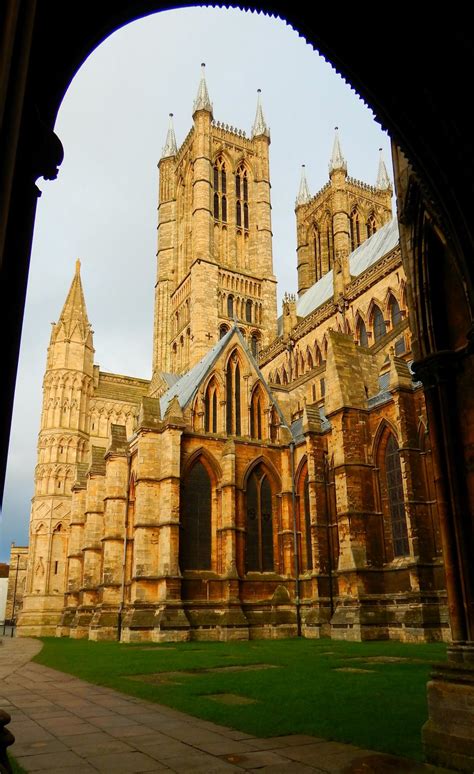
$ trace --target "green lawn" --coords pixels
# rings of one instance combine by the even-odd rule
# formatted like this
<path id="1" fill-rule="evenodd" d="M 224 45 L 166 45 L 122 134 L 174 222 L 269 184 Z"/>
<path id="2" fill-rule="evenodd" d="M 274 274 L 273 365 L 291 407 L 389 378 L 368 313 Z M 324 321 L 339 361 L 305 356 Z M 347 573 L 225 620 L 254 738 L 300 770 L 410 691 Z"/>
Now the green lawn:
<path id="1" fill-rule="evenodd" d="M 350 643 L 327 640 L 308 640 L 256 641 L 236 643 L 207 643 L 199 642 L 163 645 L 126 645 L 115 643 L 97 643 L 81 640 L 45 638 L 43 650 L 33 660 L 92 682 L 103 685 L 259 736 L 270 736 L 294 733 L 314 735 L 419 759 L 422 755 L 420 730 L 427 717 L 426 688 L 431 663 L 445 659 L 446 646 L 442 644 L 403 644 L 395 642 Z M 254 703 L 227 705 L 208 697 L 217 694 L 232 694 L 256 700 Z M 278 667 L 236 671 L 218 670 L 207 673 L 202 670 L 230 665 L 274 665 Z M 138 675 L 150 675 L 188 670 L 187 674 L 171 675 L 160 684 L 155 677 L 153 683 L 132 678 Z"/>

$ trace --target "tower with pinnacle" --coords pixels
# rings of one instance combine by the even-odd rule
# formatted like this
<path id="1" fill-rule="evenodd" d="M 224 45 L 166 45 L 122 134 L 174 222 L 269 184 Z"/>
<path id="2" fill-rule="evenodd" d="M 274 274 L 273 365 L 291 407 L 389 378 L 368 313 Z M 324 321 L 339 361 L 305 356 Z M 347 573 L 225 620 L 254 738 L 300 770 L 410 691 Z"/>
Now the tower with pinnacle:
<path id="1" fill-rule="evenodd" d="M 21 622 L 25 628 L 44 635 L 54 634 L 62 609 L 64 600 L 69 527 L 71 508 L 71 489 L 76 477 L 77 466 L 87 461 L 89 450 L 89 402 L 93 389 L 93 335 L 87 314 L 80 274 L 80 262 L 77 260 L 75 274 L 59 319 L 52 327 L 43 386 L 43 399 L 30 527 L 30 555 Z"/>
<path id="2" fill-rule="evenodd" d="M 181 146 L 177 146 L 171 115 L 170 124 L 159 165 L 158 258 L 155 306 L 153 373 L 185 373 L 230 329 L 235 319 L 253 352 L 266 345 L 276 336 L 276 280 L 273 273 L 269 165 L 270 133 L 264 117 L 259 90 L 255 118 L 250 137 L 243 131 L 215 120 L 206 82 L 204 64 L 193 108 L 193 126 Z"/>
<path id="3" fill-rule="evenodd" d="M 392 218 L 391 207 L 392 186 L 381 154 L 375 187 L 349 177 L 347 163 L 342 150 L 337 126 L 329 166 L 329 180 L 317 194 L 311 196 L 303 165 L 299 191 L 296 199 L 298 290 L 300 296 L 332 268 L 335 300 L 344 294 L 344 288 L 350 283 L 350 275 L 348 257 L 356 248 L 388 222 Z"/>

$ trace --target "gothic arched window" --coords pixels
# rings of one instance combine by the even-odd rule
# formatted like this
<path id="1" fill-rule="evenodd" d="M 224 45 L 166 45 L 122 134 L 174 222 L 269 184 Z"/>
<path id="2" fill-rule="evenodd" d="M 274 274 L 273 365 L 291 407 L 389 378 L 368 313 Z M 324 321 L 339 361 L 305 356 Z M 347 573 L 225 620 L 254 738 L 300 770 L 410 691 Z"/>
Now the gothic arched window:
<path id="1" fill-rule="evenodd" d="M 312 548 L 312 537 L 310 511 L 309 486 L 309 479 L 307 466 L 300 487 L 299 515 L 300 519 L 299 529 L 303 539 L 303 544 L 300 548 L 300 567 L 310 571 L 313 567 Z"/>
<path id="2" fill-rule="evenodd" d="M 402 318 L 400 308 L 398 303 L 396 299 L 391 294 L 389 303 L 390 315 L 392 326 L 396 326 L 400 322 Z"/>
<path id="3" fill-rule="evenodd" d="M 228 435 L 241 435 L 240 389 L 241 391 L 240 366 L 236 356 L 230 358 L 227 366 L 226 379 L 226 430 Z"/>
<path id="4" fill-rule="evenodd" d="M 252 322 L 252 301 L 247 299 L 246 304 L 246 321 L 248 322 Z"/>
<path id="5" fill-rule="evenodd" d="M 360 244 L 360 228 L 359 217 L 358 213 L 357 208 L 354 208 L 351 213 L 350 220 L 351 248 L 353 252 Z"/>
<path id="6" fill-rule="evenodd" d="M 179 560 L 181 571 L 190 570 L 211 570 L 211 496 L 212 490 L 210 477 L 203 463 L 199 459 L 184 478 L 181 492 L 180 513 Z"/>
<path id="7" fill-rule="evenodd" d="M 243 218 L 243 227 L 248 230 L 249 226 L 248 190 L 248 178 L 247 171 L 243 163 L 239 165 L 236 174 L 236 223 L 238 227 L 242 227 L 242 218 Z"/>
<path id="8" fill-rule="evenodd" d="M 373 312 L 373 320 L 374 338 L 375 342 L 382 338 L 386 333 L 386 326 L 384 318 L 382 313 L 379 307 L 375 304 Z"/>
<path id="9" fill-rule="evenodd" d="M 233 318 L 234 314 L 234 299 L 233 295 L 229 295 L 227 298 L 227 313 L 228 317 Z"/>
<path id="10" fill-rule="evenodd" d="M 366 328 L 364 321 L 360 319 L 357 327 L 358 333 L 358 338 L 360 346 L 368 347 L 368 336 Z"/>
<path id="11" fill-rule="evenodd" d="M 260 464 L 252 471 L 247 484 L 246 530 L 245 557 L 245 571 L 272 572 L 274 568 L 273 542 L 272 497 L 271 485 L 262 465 Z"/>
<path id="12" fill-rule="evenodd" d="M 367 221 L 366 227 L 367 229 L 367 237 L 369 238 L 374 234 L 375 234 L 377 230 L 376 221 L 374 213 L 371 213 Z"/>
<path id="13" fill-rule="evenodd" d="M 385 467 L 387 491 L 393 544 L 393 550 L 394 556 L 404 556 L 409 554 L 409 547 L 406 516 L 403 491 L 402 477 L 398 445 L 393 435 L 391 434 L 386 445 L 385 456 Z"/>
<path id="14" fill-rule="evenodd" d="M 264 405 L 263 396 L 259 387 L 254 392 L 252 397 L 250 409 L 250 437 L 262 440 L 263 436 L 264 422 L 264 418 L 263 409 Z"/>
<path id="15" fill-rule="evenodd" d="M 227 333 L 229 329 L 227 325 L 223 324 L 221 324 L 219 328 L 219 339 L 222 339 Z"/>
<path id="16" fill-rule="evenodd" d="M 223 222 L 227 222 L 227 209 L 226 186 L 226 174 L 225 163 L 222 157 L 220 155 L 214 163 L 213 174 L 214 202 L 214 218 Z"/>
<path id="17" fill-rule="evenodd" d="M 321 252 L 321 242 L 320 233 L 316 225 L 313 229 L 313 251 L 314 255 L 315 277 L 316 281 L 320 279 L 322 275 Z"/>
<path id="18" fill-rule="evenodd" d="M 206 389 L 205 398 L 205 405 L 204 426 L 205 432 L 211 432 L 216 433 L 218 430 L 218 392 L 216 383 L 213 378 Z"/>
<path id="19" fill-rule="evenodd" d="M 252 354 L 255 358 L 258 356 L 259 343 L 259 339 L 257 335 L 258 334 L 252 334 L 250 341 L 250 345 Z"/>

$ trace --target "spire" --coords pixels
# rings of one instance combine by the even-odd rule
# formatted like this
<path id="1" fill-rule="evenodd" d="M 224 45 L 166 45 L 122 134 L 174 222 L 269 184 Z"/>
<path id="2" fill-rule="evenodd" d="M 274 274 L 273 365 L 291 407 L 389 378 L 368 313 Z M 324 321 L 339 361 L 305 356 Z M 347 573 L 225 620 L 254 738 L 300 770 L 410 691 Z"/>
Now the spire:
<path id="1" fill-rule="evenodd" d="M 337 170 L 343 170 L 347 175 L 347 164 L 342 154 L 340 144 L 338 131 L 338 127 L 336 125 L 335 130 L 335 137 L 333 147 L 332 154 L 329 165 L 329 174 Z"/>
<path id="2" fill-rule="evenodd" d="M 302 167 L 301 178 L 299 190 L 296 200 L 296 206 L 305 204 L 309 201 L 311 197 L 306 177 L 305 170 L 305 166 L 303 163 Z"/>
<path id="3" fill-rule="evenodd" d="M 177 147 L 175 133 L 173 123 L 173 113 L 169 113 L 169 126 L 164 147 L 163 146 L 162 154 L 161 158 L 166 158 L 174 156 L 177 152 Z"/>
<path id="4" fill-rule="evenodd" d="M 391 183 L 386 167 L 383 156 L 382 148 L 379 148 L 380 155 L 379 160 L 378 175 L 377 177 L 376 188 L 380 190 L 388 190 L 392 188 Z"/>
<path id="5" fill-rule="evenodd" d="M 82 331 L 85 338 L 90 329 L 90 324 L 88 319 L 85 301 L 80 274 L 81 262 L 77 259 L 75 267 L 75 273 L 64 305 L 58 322 L 55 327 L 57 332 L 61 327 L 68 336 L 78 324 Z"/>
<path id="6" fill-rule="evenodd" d="M 210 100 L 206 82 L 205 77 L 205 63 L 201 63 L 201 77 L 196 98 L 194 102 L 193 109 L 193 114 L 197 111 L 202 110 L 206 110 L 212 114 L 213 110 L 212 104 Z"/>
<path id="7" fill-rule="evenodd" d="M 266 124 L 264 117 L 263 112 L 261 101 L 261 89 L 257 89 L 257 106 L 255 118 L 254 123 L 252 129 L 252 139 L 257 136 L 264 135 L 270 138 L 270 131 Z"/>

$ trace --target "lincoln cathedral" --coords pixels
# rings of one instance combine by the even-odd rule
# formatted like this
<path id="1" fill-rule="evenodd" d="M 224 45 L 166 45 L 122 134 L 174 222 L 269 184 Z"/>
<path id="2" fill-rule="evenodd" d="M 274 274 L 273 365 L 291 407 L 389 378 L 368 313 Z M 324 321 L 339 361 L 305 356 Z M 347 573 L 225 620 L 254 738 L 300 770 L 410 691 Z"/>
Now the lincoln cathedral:
<path id="1" fill-rule="evenodd" d="M 17 633 L 132 641 L 221 640 L 306 636 L 353 640 L 386 639 L 421 641 L 450 639 L 434 473 L 422 385 L 413 377 L 406 280 L 401 261 L 397 220 L 392 213 L 392 186 L 382 157 L 375 186 L 352 178 L 336 131 L 326 184 L 315 194 L 310 193 L 303 168 L 296 209 L 298 295 L 285 294 L 281 316 L 277 312 L 276 279 L 273 273 L 269 151 L 270 135 L 259 96 L 251 135 L 215 120 L 203 70 L 194 104 L 192 128 L 178 149 L 171 119 L 159 167 L 158 249 L 151 381 L 101 371 L 94 363 L 93 335 L 82 287 L 79 261 L 58 322 L 53 325 L 47 358 L 31 520 L 27 579 Z"/>

